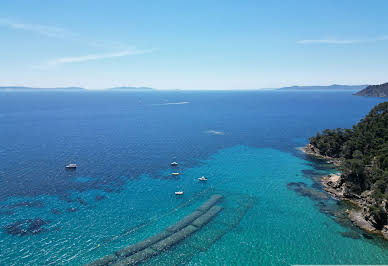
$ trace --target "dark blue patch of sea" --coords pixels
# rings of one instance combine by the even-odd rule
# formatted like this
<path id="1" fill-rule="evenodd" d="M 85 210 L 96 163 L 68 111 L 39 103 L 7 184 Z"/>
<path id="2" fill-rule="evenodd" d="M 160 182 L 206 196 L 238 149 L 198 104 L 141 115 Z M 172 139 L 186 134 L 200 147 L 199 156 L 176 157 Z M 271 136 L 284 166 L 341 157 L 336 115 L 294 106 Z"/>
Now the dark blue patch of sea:
<path id="1" fill-rule="evenodd" d="M 85 263 L 112 252 L 177 220 L 178 215 L 169 218 L 159 226 L 151 223 L 207 188 L 193 181 L 200 175 L 209 176 L 218 181 L 208 185 L 218 190 L 241 192 L 258 197 L 258 203 L 272 200 L 276 209 L 276 193 L 284 193 L 283 205 L 293 197 L 299 197 L 300 204 L 308 205 L 311 200 L 287 190 L 287 182 L 311 182 L 303 173 L 314 172 L 313 162 L 298 152 L 297 148 L 306 144 L 309 137 L 326 128 L 351 127 L 382 99 L 353 96 L 349 91 L 338 92 L 236 91 L 201 92 L 187 91 L 157 91 L 153 92 L 0 92 L 0 248 L 2 252 L 0 263 L 33 264 L 62 263 L 74 264 Z M 286 259 L 285 252 L 298 253 L 297 246 L 292 250 L 282 249 L 273 242 L 259 257 L 253 255 L 245 263 L 281 264 L 286 263 L 357 263 L 349 257 L 327 261 L 323 251 L 306 260 L 303 256 Z M 215 243 L 208 253 L 194 254 L 190 259 L 193 263 L 220 264 L 241 261 L 239 255 L 226 251 L 237 248 L 231 243 L 216 242 L 229 258 L 217 259 L 212 255 L 212 248 L 220 252 Z M 262 188 L 266 191 L 251 189 L 255 182 L 243 179 L 256 171 L 260 175 L 264 175 Z M 143 224 L 150 224 L 150 229 L 130 238 L 132 229 Z M 228 172 L 235 170 L 235 176 L 241 175 L 241 182 L 226 184 Z M 375 260 L 372 258 L 363 262 L 372 263 L 387 262 L 386 256 Z M 310 212 L 316 212 L 317 217 L 327 217 L 312 204 Z M 77 170 L 64 170 L 67 163 L 77 163 Z M 185 196 L 177 199 L 173 192 L 185 189 Z M 356 245 L 361 249 L 366 247 L 349 241 L 349 251 Z M 369 243 L 374 249 L 377 254 L 381 251 L 379 245 Z M 179 161 L 177 169 L 170 168 L 171 161 Z M 252 245 L 262 236 L 255 236 L 248 245 Z M 171 176 L 172 170 L 181 172 L 181 176 Z M 289 242 L 296 241 L 301 236 L 290 236 Z M 329 245 L 334 237 L 322 244 Z M 252 227 L 256 219 L 251 217 Z M 248 214 L 244 222 L 250 221 Z"/>

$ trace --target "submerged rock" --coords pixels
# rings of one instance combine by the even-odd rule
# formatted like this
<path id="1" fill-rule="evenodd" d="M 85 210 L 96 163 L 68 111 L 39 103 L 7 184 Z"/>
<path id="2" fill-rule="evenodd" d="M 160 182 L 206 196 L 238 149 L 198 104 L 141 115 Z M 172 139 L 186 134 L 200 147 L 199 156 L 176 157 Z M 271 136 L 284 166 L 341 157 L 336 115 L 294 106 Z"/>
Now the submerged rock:
<path id="1" fill-rule="evenodd" d="M 335 214 L 333 208 L 325 204 L 324 202 L 320 201 L 315 205 L 319 208 L 319 210 L 320 212 L 332 216 Z"/>
<path id="2" fill-rule="evenodd" d="M 106 198 L 105 196 L 101 195 L 96 195 L 95 198 L 96 201 L 100 201 Z"/>
<path id="3" fill-rule="evenodd" d="M 306 184 L 302 182 L 292 182 L 287 184 L 288 189 L 295 191 L 297 194 L 303 196 L 308 197 L 314 200 L 326 200 L 328 199 L 328 195 L 324 193 L 310 187 Z"/>
<path id="4" fill-rule="evenodd" d="M 44 203 L 42 201 L 36 200 L 38 201 L 26 201 L 15 203 L 9 205 L 3 206 L 6 208 L 12 209 L 22 207 L 31 207 L 42 208 L 44 207 Z"/>
<path id="5" fill-rule="evenodd" d="M 51 212 L 52 214 L 59 215 L 61 214 L 61 211 L 58 209 L 52 209 Z"/>
<path id="6" fill-rule="evenodd" d="M 11 215 L 15 213 L 11 210 L 3 210 L 5 211 L 1 210 L 0 211 L 0 215 Z"/>
<path id="7" fill-rule="evenodd" d="M 369 234 L 364 232 L 362 235 L 364 238 L 369 239 L 373 239 L 374 237 L 373 236 Z"/>
<path id="8" fill-rule="evenodd" d="M 357 233 L 353 231 L 348 231 L 350 232 L 340 232 L 340 233 L 343 237 L 355 239 L 359 239 L 361 238 L 360 234 Z"/>
<path id="9" fill-rule="evenodd" d="M 223 199 L 223 196 L 219 194 L 215 194 L 194 211 L 177 222 L 164 230 L 156 234 L 138 242 L 134 243 L 119 250 L 112 254 L 96 260 L 88 265 L 138 265 L 144 261 L 167 250 L 173 246 L 176 245 L 199 230 L 213 219 L 213 218 L 224 208 L 216 204 Z M 211 244 L 219 238 L 212 239 L 212 235 L 208 236 Z M 244 209 L 246 210 L 238 220 L 237 224 L 246 212 L 251 206 Z M 161 263 L 160 265 L 175 265 L 176 263 Z M 238 211 L 233 210 L 234 215 L 238 215 Z M 234 228 L 232 224 L 230 230 Z"/>
<path id="10" fill-rule="evenodd" d="M 312 188 L 317 189 L 318 189 L 318 190 L 322 188 L 322 185 L 319 183 L 313 183 L 312 186 Z"/>
<path id="11" fill-rule="evenodd" d="M 120 188 L 104 188 L 104 192 L 111 193 L 118 193 L 118 195 L 121 191 Z"/>
<path id="12" fill-rule="evenodd" d="M 82 198 L 78 197 L 77 200 L 80 204 L 85 206 L 89 204 L 84 200 Z"/>
<path id="13" fill-rule="evenodd" d="M 28 235 L 34 235 L 40 233 L 44 231 L 43 225 L 50 223 L 40 218 L 35 218 L 33 219 L 20 220 L 8 225 L 4 226 L 4 229 L 8 234 L 13 235 L 23 236 Z"/>
<path id="14" fill-rule="evenodd" d="M 349 227 L 349 229 L 352 225 L 351 221 L 348 218 L 338 217 L 335 216 L 333 219 L 334 219 L 334 221 L 340 225 L 344 226 L 345 227 Z"/>
<path id="15" fill-rule="evenodd" d="M 311 178 L 316 176 L 320 176 L 322 175 L 321 173 L 314 170 L 308 169 L 303 169 L 302 172 L 305 177 Z"/>

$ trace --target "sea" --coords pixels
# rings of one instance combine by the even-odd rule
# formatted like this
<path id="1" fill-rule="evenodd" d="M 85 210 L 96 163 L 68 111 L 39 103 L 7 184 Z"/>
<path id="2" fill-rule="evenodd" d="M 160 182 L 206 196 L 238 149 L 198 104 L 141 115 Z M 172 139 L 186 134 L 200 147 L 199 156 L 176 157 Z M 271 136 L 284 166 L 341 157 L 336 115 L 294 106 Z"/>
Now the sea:
<path id="1" fill-rule="evenodd" d="M 353 91 L 161 91 L 139 92 L 111 91 L 37 92 L 0 92 L 0 265 L 84 265 L 160 232 L 192 212 L 214 194 L 221 194 L 224 198 L 217 204 L 223 208 L 210 222 L 176 245 L 143 262 L 144 265 L 281 265 L 304 264 L 388 264 L 388 244 L 380 236 L 368 234 L 355 227 L 346 219 L 345 210 L 353 207 L 327 196 L 320 185 L 318 177 L 339 171 L 326 162 L 314 159 L 302 153 L 299 148 L 307 144 L 310 137 L 327 128 L 350 128 L 367 114 L 372 107 L 385 100 L 378 98 L 353 96 Z M 77 170 L 65 169 L 68 163 L 77 163 Z M 197 180 L 203 175 L 208 179 L 205 183 Z M 169 164 L 174 161 L 179 163 L 175 168 Z M 184 195 L 175 195 L 175 191 L 183 191 Z"/>

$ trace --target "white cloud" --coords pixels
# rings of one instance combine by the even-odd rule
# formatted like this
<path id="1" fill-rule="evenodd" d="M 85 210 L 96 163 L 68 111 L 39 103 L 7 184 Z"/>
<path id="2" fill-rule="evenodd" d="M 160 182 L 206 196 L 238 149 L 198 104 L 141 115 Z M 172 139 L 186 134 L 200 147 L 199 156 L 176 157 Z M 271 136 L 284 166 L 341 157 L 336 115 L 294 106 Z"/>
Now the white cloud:
<path id="1" fill-rule="evenodd" d="M 384 41 L 388 40 L 388 36 L 384 36 L 380 37 L 367 39 L 312 39 L 300 40 L 296 42 L 299 44 L 348 44 L 365 43 L 376 42 L 380 41 Z"/>
<path id="2" fill-rule="evenodd" d="M 42 69 L 59 65 L 73 63 L 79 63 L 89 61 L 93 61 L 112 58 L 151 53 L 157 49 L 141 49 L 131 48 L 118 42 L 106 41 L 108 40 L 100 41 L 86 41 L 79 35 L 58 27 L 36 24 L 19 23 L 9 19 L 4 19 L 0 18 L 0 27 L 3 26 L 17 30 L 23 30 L 50 37 L 69 40 L 79 42 L 84 45 L 87 46 L 102 48 L 112 50 L 119 50 L 118 52 L 102 53 L 70 57 L 62 57 L 49 60 L 42 64 L 33 66 L 33 68 Z"/>
<path id="3" fill-rule="evenodd" d="M 5 19 L 0 19 L 0 25 L 8 27 L 13 29 L 20 30 L 28 31 L 40 34 L 45 36 L 64 39 L 67 38 L 75 38 L 76 34 L 70 32 L 62 28 L 51 26 L 35 24 L 28 24 L 15 22 L 11 20 Z"/>
<path id="4" fill-rule="evenodd" d="M 59 27 L 37 24 L 23 23 L 17 22 L 13 20 L 7 19 L 0 19 L 0 25 L 11 29 L 27 31 L 49 37 L 79 42 L 84 45 L 90 46 L 91 47 L 95 47 L 108 49 L 114 47 L 117 49 L 125 49 L 127 46 L 119 42 L 110 41 L 106 40 L 101 41 L 97 40 L 89 41 L 91 40 L 86 40 L 78 34 Z"/>
<path id="5" fill-rule="evenodd" d="M 36 68 L 45 68 L 59 65 L 63 64 L 78 63 L 90 61 L 94 61 L 98 60 L 107 59 L 126 56 L 135 55 L 145 54 L 154 52 L 157 49 L 146 49 L 142 50 L 138 49 L 129 49 L 121 51 L 109 53 L 93 54 L 81 56 L 69 57 L 63 57 L 50 60 L 43 64 L 35 67 Z"/>

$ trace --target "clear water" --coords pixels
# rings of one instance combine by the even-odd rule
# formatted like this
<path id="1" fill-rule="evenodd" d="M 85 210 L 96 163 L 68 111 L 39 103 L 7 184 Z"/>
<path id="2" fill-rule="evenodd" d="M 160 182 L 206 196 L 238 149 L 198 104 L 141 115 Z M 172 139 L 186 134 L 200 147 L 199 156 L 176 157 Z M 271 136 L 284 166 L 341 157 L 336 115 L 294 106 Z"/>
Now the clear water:
<path id="1" fill-rule="evenodd" d="M 189 213 L 215 192 L 225 195 L 225 209 L 209 224 L 200 231 L 169 251 L 151 259 L 145 264 L 234 265 L 336 264 L 388 264 L 388 245 L 378 237 L 368 238 L 355 228 L 337 221 L 321 209 L 322 204 L 340 209 L 335 201 L 305 197 L 286 187 L 290 182 L 302 182 L 314 187 L 314 176 L 333 170 L 308 159 L 296 149 L 308 142 L 308 137 L 325 128 L 349 127 L 361 119 L 381 99 L 352 96 L 350 92 L 178 92 L 124 93 L 120 92 L 22 93 L 0 93 L 0 228 L 0 264 L 59 264 L 77 265 L 89 262 L 160 231 Z M 39 218 L 45 222 L 35 234 L 15 235 L 7 233 L 6 227 L 18 221 Z M 255 203 L 240 218 L 236 202 L 243 203 L 253 198 Z M 170 163 L 173 159 L 179 162 L 180 177 L 172 177 Z M 74 171 L 65 170 L 64 165 L 75 161 L 79 167 Z M 208 179 L 208 183 L 200 184 L 196 179 L 204 174 Z M 343 237 L 343 232 L 353 232 L 356 238 Z M 174 195 L 175 190 L 184 190 L 184 197 Z M 224 224 L 234 224 L 232 229 Z"/>

